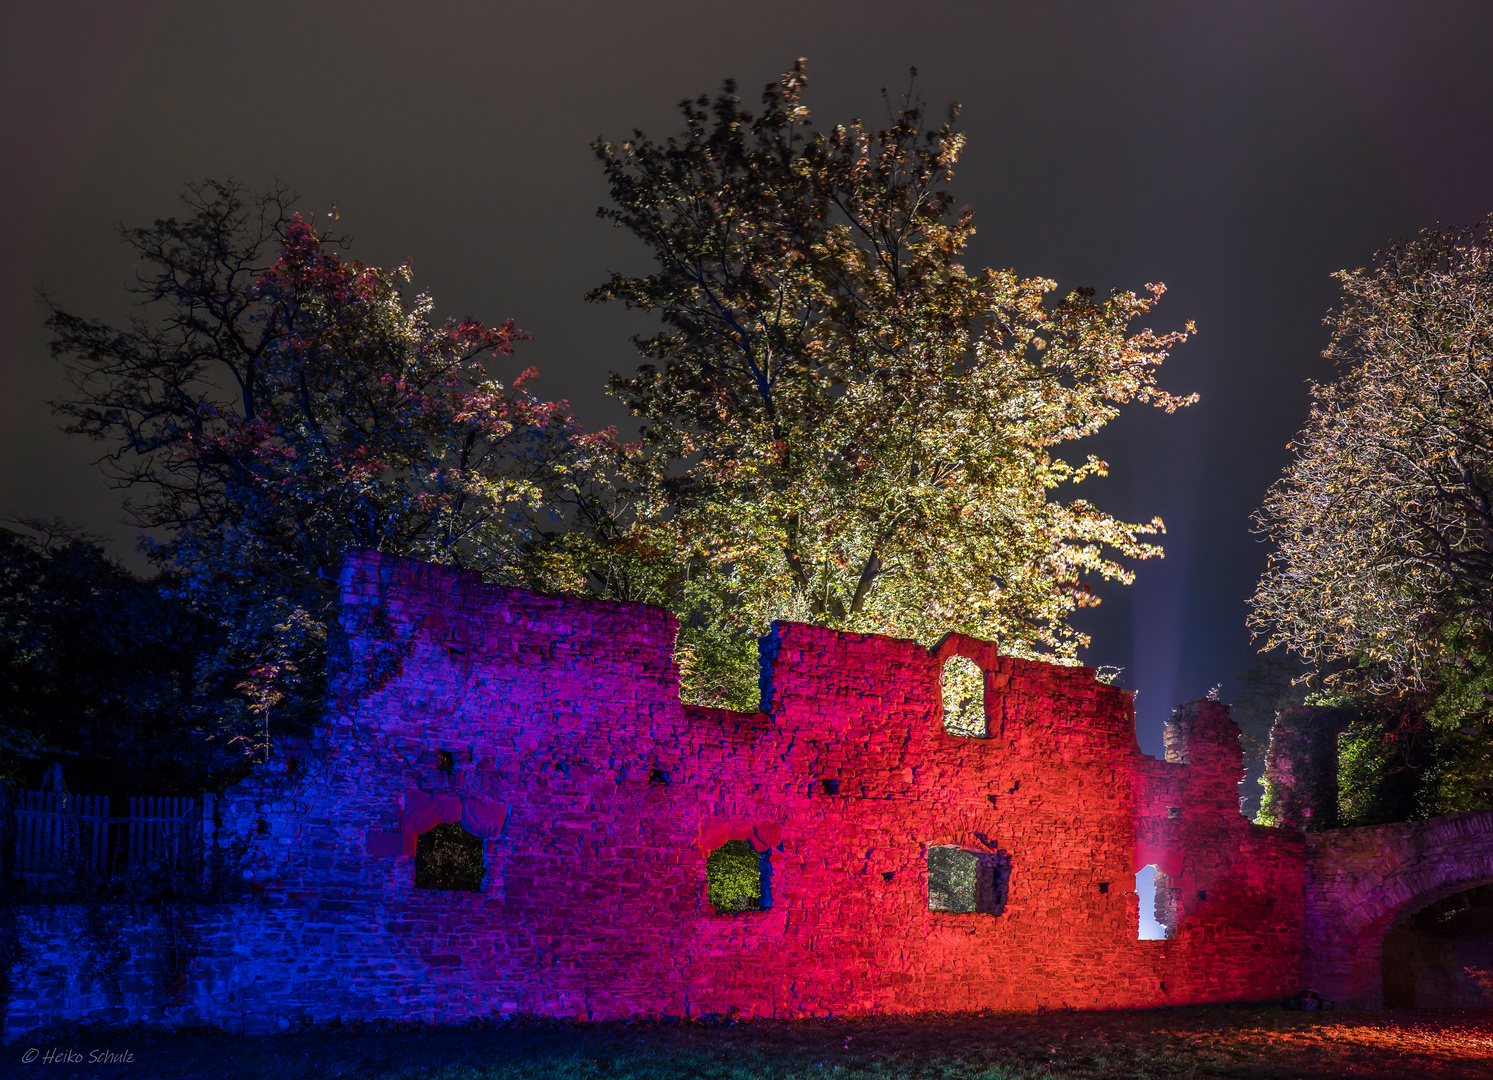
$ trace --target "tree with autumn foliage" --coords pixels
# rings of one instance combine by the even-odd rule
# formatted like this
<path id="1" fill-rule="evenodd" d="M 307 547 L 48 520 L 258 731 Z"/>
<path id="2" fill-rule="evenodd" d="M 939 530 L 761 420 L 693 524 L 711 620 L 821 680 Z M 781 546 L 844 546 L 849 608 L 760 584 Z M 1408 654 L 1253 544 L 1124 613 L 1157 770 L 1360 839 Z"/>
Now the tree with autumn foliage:
<path id="1" fill-rule="evenodd" d="M 1056 284 L 1006 271 L 968 271 L 960 261 L 975 224 L 947 188 L 965 142 L 953 115 L 934 124 L 911 93 L 889 109 L 885 127 L 851 124 L 815 131 L 802 97 L 806 78 L 802 62 L 765 90 L 759 114 L 745 111 L 730 82 L 719 96 L 683 102 L 684 132 L 659 143 L 638 132 L 619 144 L 596 144 L 613 197 L 601 215 L 638 236 L 656 260 L 648 276 L 615 275 L 590 296 L 659 314 L 663 329 L 637 344 L 645 362 L 634 375 L 613 377 L 611 391 L 643 419 L 645 447 L 670 462 L 666 486 L 671 544 L 719 601 L 708 613 L 685 612 L 699 645 L 725 636 L 739 643 L 738 671 L 749 672 L 756 637 L 775 618 L 932 641 L 952 629 L 999 641 L 1012 653 L 1071 661 L 1086 638 L 1069 621 L 1075 610 L 1095 603 L 1090 579 L 1132 580 L 1126 561 L 1158 556 L 1161 522 L 1125 523 L 1067 492 L 1107 467 L 1093 456 L 1070 463 L 1057 448 L 1099 430 L 1128 401 L 1173 409 L 1192 401 L 1159 389 L 1155 369 L 1185 334 L 1132 329 L 1164 291 L 1056 294 Z M 741 682 L 720 699 L 750 705 L 751 686 Z"/>
<path id="2" fill-rule="evenodd" d="M 1493 460 L 1493 231 L 1485 222 L 1468 229 L 1432 229 L 1380 253 L 1372 268 L 1340 271 L 1343 301 L 1328 321 L 1334 330 L 1326 356 L 1339 363 L 1338 379 L 1313 386 L 1310 419 L 1292 444 L 1292 459 L 1256 519 L 1275 550 L 1252 599 L 1251 623 L 1267 646 L 1290 650 L 1326 676 L 1325 694 L 1359 706 L 1368 726 L 1343 740 L 1347 819 L 1356 824 L 1383 817 L 1493 807 Z M 1402 791 L 1393 809 L 1355 817 L 1351 807 L 1385 801 L 1374 791 L 1387 785 Z M 1405 772 L 1421 773 L 1407 787 Z"/>
<path id="3" fill-rule="evenodd" d="M 283 189 L 256 196 L 232 184 L 209 182 L 186 189 L 189 216 L 123 232 L 139 257 L 138 318 L 121 328 L 52 308 L 53 353 L 68 366 L 74 393 L 53 405 L 76 432 L 104 443 L 103 466 L 127 492 L 135 521 L 161 534 L 148 554 L 184 603 L 218 631 L 197 665 L 194 707 L 202 722 L 246 747 L 258 747 L 275 728 L 305 726 L 321 709 L 333 670 L 353 670 L 337 618 L 336 572 L 349 548 L 366 548 L 480 570 L 493 578 L 521 580 L 520 553 L 535 531 L 561 514 L 554 480 L 602 446 L 576 429 L 565 409 L 498 381 L 489 369 L 525 336 L 509 322 L 491 327 L 470 319 L 433 323 L 429 295 L 409 295 L 410 270 L 373 268 L 342 257 L 335 241 L 295 213 Z"/>

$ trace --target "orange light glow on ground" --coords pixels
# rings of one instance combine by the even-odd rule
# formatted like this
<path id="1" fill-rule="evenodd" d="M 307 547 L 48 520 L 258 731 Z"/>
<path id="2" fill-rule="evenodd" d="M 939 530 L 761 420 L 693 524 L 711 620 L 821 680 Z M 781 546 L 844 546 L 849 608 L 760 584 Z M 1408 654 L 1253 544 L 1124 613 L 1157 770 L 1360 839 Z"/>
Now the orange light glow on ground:
<path id="1" fill-rule="evenodd" d="M 785 1077 L 833 1077 L 837 1080 L 1232 1080 L 1343 1077 L 1409 1080 L 1484 1080 L 1493 1075 L 1493 1010 L 1300 1013 L 1269 1005 L 1045 1013 L 741 1022 L 715 1016 L 706 1021 L 583 1024 L 516 1015 L 507 1021 L 440 1027 L 381 1020 L 317 1027 L 269 1037 L 144 1032 L 137 1028 L 72 1028 L 47 1034 L 59 1046 L 133 1051 L 135 1061 L 158 1080 L 180 1080 L 211 1074 L 222 1080 L 281 1080 L 286 1061 L 316 1061 L 326 1069 L 315 1074 L 391 1080 L 416 1074 L 468 1080 L 627 1076 L 635 1080 L 764 1080 Z M 25 1041 L 5 1049 L 18 1055 Z"/>

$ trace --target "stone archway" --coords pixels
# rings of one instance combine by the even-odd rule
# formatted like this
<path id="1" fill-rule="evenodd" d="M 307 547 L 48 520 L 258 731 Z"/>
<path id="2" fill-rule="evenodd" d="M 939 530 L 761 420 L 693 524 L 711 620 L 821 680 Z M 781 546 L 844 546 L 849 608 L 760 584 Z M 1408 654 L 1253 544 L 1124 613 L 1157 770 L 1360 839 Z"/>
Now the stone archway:
<path id="1" fill-rule="evenodd" d="M 1427 821 L 1307 833 L 1305 896 L 1305 977 L 1307 985 L 1344 1007 L 1377 1009 L 1383 1006 L 1382 946 L 1385 934 L 1393 925 L 1423 908 L 1455 894 L 1493 882 L 1493 810 L 1441 816 Z"/>

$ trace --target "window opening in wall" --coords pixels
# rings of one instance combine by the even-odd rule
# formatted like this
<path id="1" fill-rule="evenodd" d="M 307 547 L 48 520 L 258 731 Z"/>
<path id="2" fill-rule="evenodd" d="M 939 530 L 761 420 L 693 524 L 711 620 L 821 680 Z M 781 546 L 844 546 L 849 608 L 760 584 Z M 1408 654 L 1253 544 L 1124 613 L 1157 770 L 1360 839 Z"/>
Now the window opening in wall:
<path id="1" fill-rule="evenodd" d="M 669 781 L 669 774 L 664 770 L 656 767 L 650 769 L 648 780 L 652 784 L 668 785 Z"/>
<path id="2" fill-rule="evenodd" d="M 1149 864 L 1136 874 L 1136 891 L 1139 902 L 1138 940 L 1165 940 L 1175 936 L 1176 912 L 1175 890 L 1170 888 L 1168 877 L 1160 871 L 1156 864 Z"/>
<path id="3" fill-rule="evenodd" d="M 944 664 L 941 677 L 944 728 L 949 734 L 962 737 L 985 738 L 988 734 L 985 710 L 985 672 L 969 658 L 953 655 Z"/>
<path id="4" fill-rule="evenodd" d="M 821 782 L 823 793 L 827 795 L 834 795 L 838 794 L 839 788 L 839 779 L 823 778 Z"/>
<path id="5" fill-rule="evenodd" d="M 482 839 L 471 834 L 457 824 L 438 824 L 417 838 L 415 861 L 415 888 L 481 892 L 484 871 Z"/>
<path id="6" fill-rule="evenodd" d="M 1109 890 L 1109 882 L 1098 882 L 1098 890 L 1100 894 L 1107 894 Z"/>
<path id="7" fill-rule="evenodd" d="M 438 771 L 444 773 L 450 773 L 454 771 L 455 767 L 455 757 L 453 752 L 448 750 L 438 750 Z"/>
<path id="8" fill-rule="evenodd" d="M 771 907 L 769 856 L 767 852 L 758 853 L 745 840 L 732 840 L 713 850 L 706 860 L 709 900 L 717 914 L 738 914 Z"/>
<path id="9" fill-rule="evenodd" d="M 928 903 L 930 911 L 1001 914 L 1006 904 L 1011 865 L 1009 856 L 1005 851 L 982 852 L 951 845 L 942 845 L 928 848 Z"/>

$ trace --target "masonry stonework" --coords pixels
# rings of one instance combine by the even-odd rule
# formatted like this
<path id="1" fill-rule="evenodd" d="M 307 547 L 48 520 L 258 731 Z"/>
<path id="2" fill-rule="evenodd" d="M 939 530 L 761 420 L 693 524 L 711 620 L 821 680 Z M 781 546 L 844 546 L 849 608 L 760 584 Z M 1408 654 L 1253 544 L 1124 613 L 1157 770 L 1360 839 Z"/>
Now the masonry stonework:
<path id="1" fill-rule="evenodd" d="M 1260 817 L 1280 827 L 1313 831 L 1335 829 L 1338 823 L 1338 736 L 1347 729 L 1353 715 L 1350 709 L 1318 706 L 1293 706 L 1279 711 L 1273 722 L 1265 763 Z"/>
<path id="2" fill-rule="evenodd" d="M 1425 821 L 1307 833 L 1305 963 L 1307 982 L 1344 1007 L 1379 1009 L 1384 1003 L 1383 945 L 1386 932 L 1409 916 L 1441 900 L 1493 882 L 1493 810 L 1446 815 Z"/>
<path id="3" fill-rule="evenodd" d="M 81 946 L 18 982 L 6 1027 L 11 1035 L 49 1019 L 97 1017 L 104 1008 L 163 1022 L 207 1020 L 253 1029 L 290 1018 L 403 1017 L 445 1021 L 515 1011 L 599 1019 L 645 1014 L 787 1016 L 1053 1007 L 1107 1008 L 1284 997 L 1302 985 L 1304 837 L 1298 832 L 1253 826 L 1238 813 L 1241 747 L 1226 706 L 1204 700 L 1180 709 L 1168 727 L 1166 761 L 1139 752 L 1129 695 L 1095 681 L 1091 671 L 1001 657 L 992 644 L 953 635 L 932 651 L 912 642 L 778 623 L 763 644 L 762 713 L 744 714 L 681 705 L 670 616 L 641 606 L 553 598 L 486 585 L 473 574 L 367 553 L 350 558 L 341 580 L 349 625 L 384 624 L 401 660 L 380 690 L 330 717 L 315 739 L 289 748 L 220 800 L 221 834 L 247 843 L 246 901 L 201 909 L 174 995 L 111 996 L 85 986 Z M 483 840 L 485 875 L 480 893 L 414 888 L 415 837 L 439 822 L 458 823 Z M 1004 871 L 1003 904 L 978 912 L 929 911 L 928 851 L 953 845 Z M 718 914 L 709 904 L 705 858 L 729 839 L 767 854 L 765 908 Z M 986 739 L 944 732 L 939 672 L 957 654 L 985 671 Z M 1137 941 L 1136 870 L 1157 864 L 1177 913 L 1171 940 Z"/>

